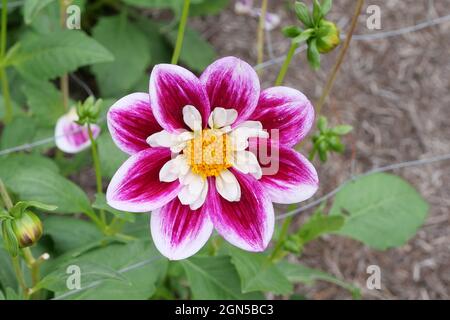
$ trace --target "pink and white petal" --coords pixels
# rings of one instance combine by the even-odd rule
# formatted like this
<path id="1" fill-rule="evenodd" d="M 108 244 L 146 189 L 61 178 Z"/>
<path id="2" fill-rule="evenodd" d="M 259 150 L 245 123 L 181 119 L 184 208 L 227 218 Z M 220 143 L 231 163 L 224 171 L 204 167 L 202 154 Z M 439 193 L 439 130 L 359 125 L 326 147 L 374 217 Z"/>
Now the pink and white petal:
<path id="1" fill-rule="evenodd" d="M 260 92 L 260 83 L 257 75 L 254 69 L 247 63 L 235 57 L 225 57 L 214 62 L 205 70 L 200 79 L 205 86 L 210 100 L 210 104 L 212 109 L 219 107 L 227 109 L 234 109 L 238 112 L 238 116 L 233 125 L 233 127 L 248 119 L 256 107 Z"/>
<path id="2" fill-rule="evenodd" d="M 156 120 L 152 112 L 150 105 L 150 96 L 146 93 L 133 93 L 122 98 L 115 103 L 109 110 L 107 116 L 108 127 L 112 137 L 118 147 L 123 151 L 129 154 L 133 154 L 148 148 L 149 146 L 145 139 L 154 133 L 163 130 Z"/>
<path id="3" fill-rule="evenodd" d="M 86 149 L 91 145 L 89 137 L 88 130 L 86 126 L 81 126 L 76 123 L 75 122 L 77 118 L 76 113 L 71 112 L 59 118 L 55 127 L 55 141 L 56 145 L 61 151 L 72 154 L 80 152 Z M 96 139 L 99 135 L 101 130 L 99 126 L 95 125 L 91 125 L 91 128 L 94 139 Z"/>
<path id="4" fill-rule="evenodd" d="M 313 125 L 314 119 L 314 108 L 308 99 L 300 91 L 286 87 L 272 87 L 261 92 L 258 104 L 251 117 L 252 120 L 260 121 L 265 129 L 269 131 L 274 130 L 278 130 L 280 145 L 287 146 L 292 146 L 296 144 L 305 137 Z M 271 136 L 275 137 L 272 131 Z"/>
<path id="5" fill-rule="evenodd" d="M 171 260 L 179 260 L 187 258 L 198 252 L 205 244 L 211 236 L 213 229 L 213 225 L 207 212 L 208 208 L 205 204 L 200 208 L 192 211 L 188 205 L 182 205 L 177 197 L 164 206 L 152 212 L 150 225 L 152 237 L 156 247 L 162 254 Z"/>
<path id="6" fill-rule="evenodd" d="M 286 204 L 297 203 L 308 199 L 315 194 L 319 186 L 319 181 L 317 172 L 313 165 L 302 155 L 296 151 L 290 148 L 280 146 L 278 152 L 278 170 L 273 173 L 263 167 L 263 175 L 259 181 L 271 198 L 272 202 Z"/>
<path id="7" fill-rule="evenodd" d="M 196 76 L 191 72 L 179 66 L 167 64 L 160 64 L 155 66 L 151 74 L 150 81 L 150 100 L 153 113 L 161 127 L 170 132 L 174 133 L 181 129 L 189 129 L 183 119 L 183 108 L 188 105 L 194 106 L 200 112 L 202 120 L 202 127 L 205 127 L 210 113 L 210 103 L 204 86 Z"/>
<path id="8" fill-rule="evenodd" d="M 207 200 L 207 204 L 214 208 L 210 212 L 211 218 L 215 227 L 219 234 L 232 244 L 247 251 L 258 252 L 265 250 L 272 237 L 274 229 L 274 209 L 269 197 L 260 183 L 250 175 L 246 175 L 232 169 L 232 172 L 239 182 L 241 190 L 241 197 L 239 201 L 235 202 L 229 202 L 222 197 L 216 192 L 209 192 Z M 211 181 L 209 187 L 211 191 L 215 191 L 215 185 Z"/>
<path id="9" fill-rule="evenodd" d="M 181 185 L 178 181 L 168 182 L 161 182 L 159 178 L 159 173 L 164 164 L 171 160 L 171 153 L 169 149 L 165 148 L 149 148 L 133 155 L 120 167 L 113 177 L 108 187 L 106 195 L 107 203 L 112 207 L 119 210 L 133 212 L 147 212 L 161 207 L 176 197 L 181 189 Z"/>

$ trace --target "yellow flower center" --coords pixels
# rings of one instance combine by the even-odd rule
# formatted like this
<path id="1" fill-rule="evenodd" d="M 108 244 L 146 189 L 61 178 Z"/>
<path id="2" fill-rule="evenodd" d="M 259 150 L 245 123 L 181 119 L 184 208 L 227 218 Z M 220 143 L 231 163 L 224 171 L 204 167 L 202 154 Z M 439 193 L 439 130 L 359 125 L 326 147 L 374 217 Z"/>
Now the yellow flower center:
<path id="1" fill-rule="evenodd" d="M 230 161 L 232 152 L 228 136 L 217 130 L 210 129 L 195 133 L 194 139 L 188 141 L 186 147 L 183 152 L 187 159 L 187 161 L 193 172 L 204 177 L 213 176 L 218 176 L 220 172 L 232 166 Z"/>

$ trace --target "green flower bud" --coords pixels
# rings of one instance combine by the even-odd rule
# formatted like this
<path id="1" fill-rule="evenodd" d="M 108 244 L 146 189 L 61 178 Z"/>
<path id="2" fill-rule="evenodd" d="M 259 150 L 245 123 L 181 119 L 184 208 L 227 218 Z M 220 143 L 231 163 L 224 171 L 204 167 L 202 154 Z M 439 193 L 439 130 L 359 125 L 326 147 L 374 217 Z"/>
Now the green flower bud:
<path id="1" fill-rule="evenodd" d="M 284 245 L 284 249 L 289 252 L 293 253 L 298 254 L 301 252 L 302 248 L 301 242 L 299 238 L 294 235 L 291 235 L 285 240 Z"/>
<path id="2" fill-rule="evenodd" d="M 28 247 L 34 244 L 39 240 L 42 235 L 43 231 L 43 226 L 41 221 L 36 214 L 30 211 L 24 211 L 22 215 L 11 220 L 12 229 L 18 241 L 19 247 L 22 248 Z"/>
<path id="3" fill-rule="evenodd" d="M 319 29 L 317 33 L 317 40 L 316 42 L 318 50 L 322 54 L 330 52 L 340 44 L 340 32 L 336 25 L 329 21 L 325 20 L 321 20 L 319 24 Z"/>
<path id="4" fill-rule="evenodd" d="M 90 96 L 83 103 L 79 102 L 78 103 L 76 107 L 77 115 L 78 115 L 78 119 L 77 123 L 81 125 L 88 123 L 92 124 L 97 122 L 101 109 L 100 109 L 102 102 L 101 98 L 96 101 L 95 101 L 94 97 Z"/>

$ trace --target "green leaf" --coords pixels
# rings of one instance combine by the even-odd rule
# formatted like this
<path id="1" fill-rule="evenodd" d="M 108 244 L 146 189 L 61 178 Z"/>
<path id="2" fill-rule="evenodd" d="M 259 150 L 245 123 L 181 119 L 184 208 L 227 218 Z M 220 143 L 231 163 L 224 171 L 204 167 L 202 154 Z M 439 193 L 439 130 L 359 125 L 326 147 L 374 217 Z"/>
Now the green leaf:
<path id="1" fill-rule="evenodd" d="M 271 262 L 269 262 L 267 256 L 263 254 L 245 252 L 245 251 L 235 248 L 230 247 L 231 259 L 236 268 L 241 280 L 242 292 L 263 291 L 272 292 L 275 294 L 288 294 L 292 292 L 293 288 L 291 284 L 285 276 L 278 269 L 278 267 Z"/>
<path id="2" fill-rule="evenodd" d="M 120 299 L 141 300 L 150 298 L 155 291 L 155 283 L 165 272 L 167 268 L 167 260 L 161 257 L 151 242 L 147 241 L 137 241 L 126 244 L 111 244 L 108 246 L 91 251 L 64 263 L 64 265 L 82 265 L 88 263 L 92 263 L 114 271 L 120 274 L 126 281 L 120 281 L 107 279 L 91 282 L 93 281 L 83 280 L 83 269 L 81 269 L 81 290 L 70 290 L 66 288 L 55 293 L 56 299 L 69 299 L 88 300 L 92 299 L 99 300 L 116 300 Z M 64 270 L 60 270 L 60 277 L 68 276 Z"/>
<path id="3" fill-rule="evenodd" d="M 48 158 L 39 155 L 31 154 L 11 154 L 7 156 L 0 157 L 0 177 L 6 182 L 12 179 L 16 176 L 16 173 L 20 171 L 24 168 L 34 168 L 37 170 L 45 169 L 56 173 L 58 172 L 58 167 L 53 161 Z"/>
<path id="4" fill-rule="evenodd" d="M 308 40 L 314 33 L 314 29 L 309 29 L 305 30 L 299 35 L 292 40 L 294 43 L 299 44 L 303 42 Z"/>
<path id="5" fill-rule="evenodd" d="M 62 97 L 61 93 L 56 89 L 54 85 L 46 81 L 26 81 L 22 88 L 27 100 L 27 104 L 29 107 L 32 115 L 36 120 L 40 126 L 47 127 L 54 127 L 57 120 L 64 112 Z"/>
<path id="6" fill-rule="evenodd" d="M 214 48 L 206 41 L 195 31 L 193 29 L 187 28 L 185 34 L 182 51 L 181 52 L 180 61 L 188 66 L 191 70 L 199 72 L 203 71 L 206 67 L 214 61 L 217 55 Z M 175 44 L 177 36 L 177 30 L 173 30 L 166 35 L 173 46 Z"/>
<path id="7" fill-rule="evenodd" d="M 318 25 L 322 17 L 322 10 L 321 5 L 319 1 L 320 0 L 313 0 L 313 16 L 314 24 L 317 25 Z"/>
<path id="8" fill-rule="evenodd" d="M 11 256 L 4 247 L 4 243 L 2 238 L 0 235 L 0 267 L 1 265 L 0 272 L 0 288 L 3 288 L 4 293 L 6 296 L 6 291 L 5 289 L 9 287 L 14 288 L 18 287 L 18 285 L 12 263 Z"/>
<path id="9" fill-rule="evenodd" d="M 111 282 L 118 281 L 122 282 L 126 285 L 130 285 L 127 279 L 122 274 L 106 265 L 101 265 L 94 262 L 84 261 L 80 261 L 75 265 L 71 263 L 61 266 L 56 270 L 44 277 L 35 287 L 39 289 L 47 289 L 56 292 L 63 292 L 67 290 L 67 282 L 72 274 L 71 271 L 70 266 L 75 266 L 79 268 L 81 281 L 81 288 L 86 287 L 93 283 L 98 282 L 109 281 Z"/>
<path id="10" fill-rule="evenodd" d="M 24 144 L 32 142 L 36 131 L 36 125 L 32 118 L 22 116 L 14 118 L 12 122 L 5 126 L 0 139 L 0 148 L 5 149 L 15 147 Z"/>
<path id="11" fill-rule="evenodd" d="M 302 33 L 302 29 L 301 28 L 297 26 L 291 25 L 292 26 L 287 26 L 282 29 L 282 32 L 284 36 L 290 38 L 294 38 L 298 36 Z"/>
<path id="12" fill-rule="evenodd" d="M 425 220 L 428 210 L 428 204 L 413 187 L 399 177 L 387 174 L 373 174 L 348 183 L 337 194 L 330 212 L 331 215 L 337 215 L 344 214 L 348 215 L 344 225 L 338 233 L 361 241 L 367 245 L 376 249 L 382 250 L 403 245 L 414 235 Z"/>
<path id="13" fill-rule="evenodd" d="M 32 207 L 45 211 L 53 211 L 58 207 L 51 205 L 46 204 L 36 201 L 18 201 L 13 207 L 10 212 L 12 216 L 16 217 L 20 217 L 25 211 L 27 208 Z"/>
<path id="14" fill-rule="evenodd" d="M 136 25 L 146 36 L 148 40 L 149 46 L 148 50 L 149 50 L 151 57 L 151 64 L 153 65 L 161 63 L 166 63 L 170 62 L 173 49 L 171 45 L 168 41 L 160 31 L 161 25 L 149 19 L 145 18 L 141 18 L 136 21 Z M 143 74 L 140 81 L 137 83 L 143 83 L 143 90 L 148 92 L 149 78 L 148 74 Z"/>
<path id="15" fill-rule="evenodd" d="M 61 175 L 66 176 L 66 177 L 72 174 L 75 174 L 84 168 L 92 165 L 92 158 L 90 148 L 80 152 L 71 156 L 72 157 L 67 157 L 62 153 L 57 153 L 54 159 L 60 169 Z"/>
<path id="16" fill-rule="evenodd" d="M 353 130 L 353 127 L 349 125 L 340 125 L 335 127 L 331 130 L 333 134 L 340 135 L 340 136 L 345 135 L 349 133 Z"/>
<path id="17" fill-rule="evenodd" d="M 319 270 L 314 269 L 298 264 L 290 263 L 286 261 L 282 261 L 279 265 L 280 269 L 289 280 L 294 283 L 303 283 L 307 285 L 312 285 L 315 281 L 320 280 L 326 281 L 337 285 L 351 292 L 354 298 L 360 298 L 360 292 L 358 288 L 327 273 Z"/>
<path id="18" fill-rule="evenodd" d="M 329 145 L 332 150 L 340 153 L 344 152 L 345 148 L 345 146 L 341 141 L 339 136 L 331 136 L 328 140 Z"/>
<path id="19" fill-rule="evenodd" d="M 23 300 L 21 296 L 13 289 L 11 287 L 7 287 L 6 290 L 6 300 Z"/>
<path id="20" fill-rule="evenodd" d="M 149 43 L 146 34 L 139 29 L 133 22 L 127 20 L 126 16 L 102 17 L 93 29 L 93 37 L 106 48 L 111 51 L 115 58 L 113 62 L 97 64 L 91 68 L 96 77 L 102 95 L 108 97 L 117 97 L 126 94 L 145 72 L 150 63 L 150 58 Z"/>
<path id="21" fill-rule="evenodd" d="M 104 132 L 106 133 L 101 134 L 97 141 L 100 161 L 103 175 L 109 178 L 113 176 L 121 165 L 127 160 L 129 156 L 123 152 L 117 147 L 113 141 L 109 132 Z"/>
<path id="22" fill-rule="evenodd" d="M 11 100 L 12 107 L 13 113 L 12 111 L 13 117 L 16 116 L 23 114 L 23 112 L 17 102 L 13 100 Z M 4 100 L 2 95 L 0 93 L 0 119 L 4 119 L 5 113 L 5 105 Z M 12 70 L 11 68 L 10 70 Z"/>
<path id="23" fill-rule="evenodd" d="M 197 4 L 193 3 L 190 7 L 189 15 L 192 16 L 198 16 L 207 15 L 209 16 L 218 14 L 228 6 L 229 2 L 229 0 L 205 0 Z"/>
<path id="24" fill-rule="evenodd" d="M 58 207 L 54 212 L 63 213 L 69 213 L 92 212 L 89 201 L 86 195 L 79 187 L 69 180 L 63 177 L 57 173 L 44 167 L 33 166 L 29 167 L 23 167 L 5 180 L 5 184 L 22 199 L 27 200 L 33 200 L 54 205 Z"/>
<path id="25" fill-rule="evenodd" d="M 295 11 L 298 18 L 306 27 L 311 27 L 313 26 L 312 19 L 311 19 L 308 7 L 303 3 L 297 1 L 295 4 Z"/>
<path id="26" fill-rule="evenodd" d="M 326 117 L 322 116 L 320 116 L 318 120 L 317 126 L 320 132 L 323 133 L 327 130 L 328 126 L 328 121 Z"/>
<path id="27" fill-rule="evenodd" d="M 22 75 L 27 78 L 38 79 L 52 79 L 69 72 L 73 72 L 80 67 L 96 63 L 113 61 L 113 55 L 96 41 L 85 34 L 84 32 L 75 30 L 65 30 L 63 31 L 56 31 L 52 33 L 43 35 L 34 35 L 24 40 L 14 58 L 10 61 Z"/>
<path id="28" fill-rule="evenodd" d="M 123 220 L 130 222 L 134 222 L 135 220 L 135 214 L 134 214 L 127 212 L 117 210 L 109 206 L 106 201 L 106 196 L 103 194 L 96 194 L 95 197 L 95 201 L 92 206 L 94 207 L 92 208 L 104 210 Z"/>
<path id="29" fill-rule="evenodd" d="M 323 17 L 327 15 L 331 9 L 332 7 L 332 0 L 323 0 L 321 6 L 321 13 Z"/>
<path id="30" fill-rule="evenodd" d="M 333 216 L 325 215 L 321 212 L 317 212 L 305 223 L 302 226 L 298 232 L 298 235 L 303 245 L 317 238 L 322 235 L 340 230 L 344 223 L 345 219 L 341 216 Z"/>
<path id="31" fill-rule="evenodd" d="M 132 223 L 128 222 L 123 227 L 122 231 L 124 234 L 138 238 L 143 238 L 147 239 L 149 235 L 149 233 L 150 215 L 145 213 L 140 214 L 138 213 L 134 213 L 135 218 L 135 222 Z"/>
<path id="32" fill-rule="evenodd" d="M 320 54 L 317 47 L 316 39 L 314 38 L 308 43 L 307 58 L 309 63 L 312 68 L 316 70 L 320 68 Z"/>
<path id="33" fill-rule="evenodd" d="M 53 1 L 47 5 L 36 13 L 32 20 L 30 25 L 32 29 L 42 34 L 47 34 L 52 33 L 56 31 L 61 30 L 60 15 L 60 10 L 59 1 Z M 84 10 L 86 0 L 72 0 L 70 5 L 77 5 L 81 10 L 82 18 L 84 14 L 83 10 Z M 36 0 L 42 2 L 44 1 L 38 0 Z"/>
<path id="34" fill-rule="evenodd" d="M 103 237 L 102 234 L 96 226 L 87 221 L 68 217 L 52 216 L 48 216 L 43 220 L 44 230 L 44 234 L 49 235 L 53 240 L 54 244 L 54 248 L 57 253 L 63 253 L 95 242 L 99 240 Z"/>
<path id="35" fill-rule="evenodd" d="M 17 238 L 13 230 L 12 224 L 12 220 L 3 220 L 1 223 L 2 231 L 2 235 L 5 249 L 7 250 L 12 257 L 16 257 L 18 255 L 19 251 L 19 243 Z"/>
<path id="36" fill-rule="evenodd" d="M 0 290 L 0 301 L 2 301 L 6 300 L 6 296 L 4 295 L 2 290 Z"/>
<path id="37" fill-rule="evenodd" d="M 41 10 L 54 1 L 55 0 L 26 0 L 24 4 L 24 20 L 26 24 L 30 24 L 34 18 Z"/>
<path id="38" fill-rule="evenodd" d="M 245 294 L 241 293 L 241 287 L 238 275 L 228 256 L 217 256 L 213 257 L 194 257 L 180 261 L 187 275 L 193 295 L 193 299 L 199 299 L 203 300 L 210 299 L 217 300 L 224 299 L 259 299 L 263 297 L 260 294 L 254 293 Z"/>

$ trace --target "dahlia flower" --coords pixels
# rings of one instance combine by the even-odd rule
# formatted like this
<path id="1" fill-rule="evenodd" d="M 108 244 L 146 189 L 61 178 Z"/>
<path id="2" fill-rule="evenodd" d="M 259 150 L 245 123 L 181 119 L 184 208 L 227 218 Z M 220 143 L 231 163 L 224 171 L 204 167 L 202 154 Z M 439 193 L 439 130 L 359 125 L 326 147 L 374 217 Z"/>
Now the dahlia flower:
<path id="1" fill-rule="evenodd" d="M 296 203 L 311 197 L 318 188 L 318 177 L 315 169 L 307 159 L 291 148 L 308 133 L 314 120 L 313 106 L 301 92 L 287 87 L 274 87 L 261 91 L 258 76 L 252 67 L 236 57 L 225 57 L 211 64 L 199 78 L 189 71 L 177 65 L 160 64 L 154 67 L 150 77 L 149 93 L 133 93 L 117 101 L 110 109 L 107 117 L 109 130 L 118 147 L 131 157 L 119 168 L 109 184 L 106 197 L 109 205 L 120 210 L 132 212 L 151 212 L 151 232 L 155 245 L 163 255 L 174 260 L 187 258 L 200 250 L 210 237 L 214 229 L 230 243 L 245 250 L 256 252 L 265 250 L 272 236 L 274 228 L 274 211 L 272 203 Z M 268 149 L 279 157 L 270 160 L 276 163 L 276 170 L 268 169 L 267 163 L 255 149 Z"/>
<path id="2" fill-rule="evenodd" d="M 55 142 L 57 147 L 64 152 L 69 153 L 77 153 L 84 150 L 90 146 L 90 142 L 87 125 L 82 126 L 77 123 L 78 119 L 77 113 L 75 108 L 71 108 L 69 112 L 59 118 L 55 127 Z M 91 124 L 91 128 L 94 139 L 98 137 L 101 130 L 99 126 Z"/>

